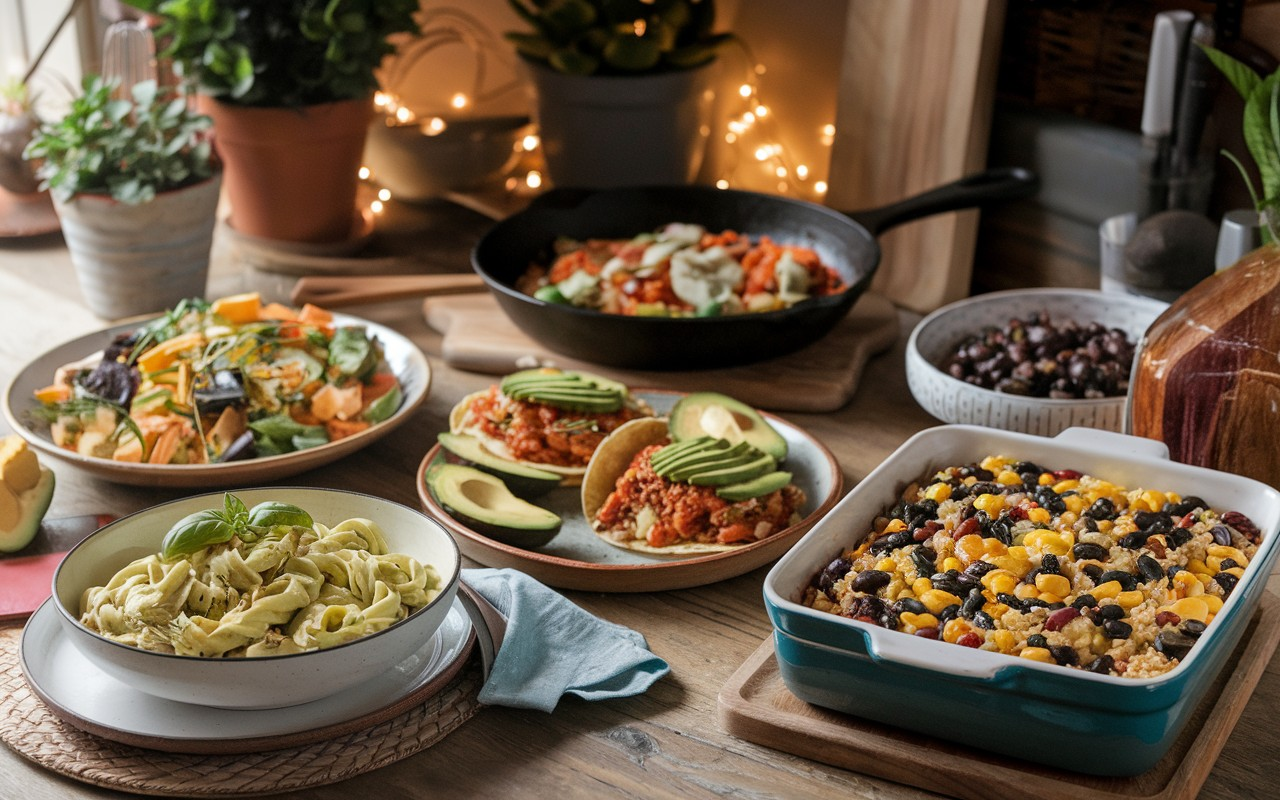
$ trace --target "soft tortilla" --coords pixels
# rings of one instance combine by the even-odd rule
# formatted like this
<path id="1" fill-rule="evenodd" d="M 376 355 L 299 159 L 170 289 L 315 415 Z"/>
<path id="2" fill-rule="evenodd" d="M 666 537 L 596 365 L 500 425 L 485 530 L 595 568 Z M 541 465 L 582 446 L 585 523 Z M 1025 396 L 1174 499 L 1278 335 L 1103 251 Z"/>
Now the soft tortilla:
<path id="1" fill-rule="evenodd" d="M 498 458 L 562 475 L 561 486 L 579 486 L 588 467 L 574 467 L 535 462 L 514 458 L 509 449 L 504 442 L 493 439 L 477 425 L 464 425 L 468 406 L 478 398 L 486 394 L 488 390 L 483 390 L 468 395 L 452 408 L 449 417 L 450 429 L 452 433 L 473 436 L 484 449 Z"/>
<path id="2" fill-rule="evenodd" d="M 626 423 L 618 428 L 598 446 L 587 467 L 582 486 L 582 505 L 585 518 L 592 529 L 603 541 L 620 548 L 657 555 L 677 555 L 706 554 L 741 549 L 744 545 L 736 544 L 687 543 L 656 547 L 637 539 L 619 542 L 596 529 L 595 518 L 598 511 L 613 491 L 619 478 L 624 474 L 638 452 L 669 437 L 668 419 L 664 418 L 639 418 Z"/>

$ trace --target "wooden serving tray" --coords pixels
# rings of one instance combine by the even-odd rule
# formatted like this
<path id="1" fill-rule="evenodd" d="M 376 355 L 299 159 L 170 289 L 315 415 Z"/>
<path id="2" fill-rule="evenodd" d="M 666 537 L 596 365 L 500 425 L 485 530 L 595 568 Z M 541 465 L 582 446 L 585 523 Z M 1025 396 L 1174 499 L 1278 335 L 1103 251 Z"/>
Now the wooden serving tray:
<path id="1" fill-rule="evenodd" d="M 717 697 L 720 726 L 734 736 L 781 751 L 945 795 L 975 800 L 1081 800 L 1133 800 L 1189 800 L 1197 795 L 1280 641 L 1280 597 L 1265 591 L 1259 609 L 1239 645 L 1168 753 L 1152 770 L 1131 778 L 1108 778 L 1073 773 L 1002 756 L 813 706 L 791 695 L 780 676 L 771 635 L 729 679 Z"/>
<path id="2" fill-rule="evenodd" d="M 892 303 L 881 294 L 865 293 L 847 315 L 827 336 L 795 353 L 764 362 L 731 368 L 672 372 L 619 370 L 581 362 L 549 351 L 526 336 L 502 313 L 492 295 L 486 294 L 429 297 L 423 305 L 427 324 L 443 335 L 442 356 L 454 368 L 487 374 L 504 374 L 541 364 L 587 370 L 626 382 L 631 386 L 689 391 L 712 390 L 726 393 L 754 406 L 777 411 L 825 412 L 838 410 L 853 399 L 866 360 L 892 346 L 898 335 L 898 315 Z"/>

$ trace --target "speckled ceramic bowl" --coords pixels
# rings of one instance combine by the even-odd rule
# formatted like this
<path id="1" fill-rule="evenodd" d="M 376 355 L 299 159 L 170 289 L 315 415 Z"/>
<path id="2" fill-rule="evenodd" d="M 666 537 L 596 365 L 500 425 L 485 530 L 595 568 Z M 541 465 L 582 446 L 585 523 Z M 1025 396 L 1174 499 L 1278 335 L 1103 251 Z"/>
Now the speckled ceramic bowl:
<path id="1" fill-rule="evenodd" d="M 148 508 L 105 526 L 75 547 L 60 564 L 53 581 L 53 596 L 62 626 L 73 645 L 105 672 L 143 693 L 177 701 L 223 708 L 271 708 L 297 705 L 332 695 L 370 679 L 413 656 L 435 632 L 451 609 L 459 580 L 460 554 L 453 540 L 440 524 L 418 511 L 379 497 L 330 489 L 277 487 L 237 490 L 233 493 L 249 507 L 268 500 L 292 503 L 308 511 L 316 521 L 332 526 L 353 516 L 374 520 L 384 532 L 390 552 L 406 554 L 435 567 L 441 578 L 441 592 L 430 604 L 382 631 L 327 649 L 288 655 L 231 659 L 173 655 L 143 650 L 108 639 L 89 630 L 78 622 L 81 596 L 88 587 L 103 585 L 122 567 L 134 560 L 159 551 L 163 537 L 174 522 L 194 512 L 223 506 L 223 493 L 198 495 Z"/>
<path id="2" fill-rule="evenodd" d="M 939 367 L 950 355 L 960 341 L 988 326 L 1001 325 L 1014 318 L 1024 319 L 1037 312 L 1046 311 L 1054 321 L 1096 322 L 1124 330 L 1134 344 L 1167 305 L 1148 298 L 1083 289 L 1028 289 L 983 294 L 947 305 L 926 316 L 914 329 L 907 344 L 906 363 L 908 383 L 913 396 L 926 411 L 943 422 L 977 425 L 1049 436 L 1071 427 L 1088 427 L 1116 431 L 1123 430 L 1126 397 L 1059 400 L 1018 396 L 978 387 L 953 378 Z"/>

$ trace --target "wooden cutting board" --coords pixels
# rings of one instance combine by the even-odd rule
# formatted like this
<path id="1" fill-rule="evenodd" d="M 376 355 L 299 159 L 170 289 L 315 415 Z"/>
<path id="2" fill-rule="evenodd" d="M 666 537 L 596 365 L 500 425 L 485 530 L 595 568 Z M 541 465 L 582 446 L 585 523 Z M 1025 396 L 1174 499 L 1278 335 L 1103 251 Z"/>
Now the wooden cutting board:
<path id="1" fill-rule="evenodd" d="M 778 671 L 772 636 L 730 677 L 717 697 L 720 725 L 734 736 L 781 751 L 950 796 L 980 800 L 1081 800 L 1192 800 L 1197 795 L 1280 641 L 1280 598 L 1268 591 L 1239 645 L 1164 758 L 1148 772 L 1131 778 L 1107 778 L 1068 772 L 986 752 L 809 705 L 789 692 Z"/>
<path id="2" fill-rule="evenodd" d="M 892 346 L 898 335 L 898 315 L 893 305 L 882 295 L 867 292 L 829 335 L 796 353 L 752 365 L 691 372 L 624 371 L 581 362 L 549 351 L 522 333 L 499 308 L 491 294 L 477 294 L 429 298 L 423 303 L 427 324 L 443 335 L 442 354 L 447 364 L 457 369 L 498 375 L 540 365 L 589 370 L 639 387 L 692 391 L 712 390 L 728 394 L 757 407 L 779 411 L 826 412 L 841 408 L 853 398 L 866 360 Z"/>

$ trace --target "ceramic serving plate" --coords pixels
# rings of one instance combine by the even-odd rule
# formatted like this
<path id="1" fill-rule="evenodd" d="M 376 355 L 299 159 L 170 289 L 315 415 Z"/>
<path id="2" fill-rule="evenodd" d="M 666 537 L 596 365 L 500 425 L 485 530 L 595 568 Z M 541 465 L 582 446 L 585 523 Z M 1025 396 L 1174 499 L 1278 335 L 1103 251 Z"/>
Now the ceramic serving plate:
<path id="1" fill-rule="evenodd" d="M 563 527 L 548 544 L 530 550 L 493 540 L 454 519 L 436 502 L 426 487 L 425 476 L 430 465 L 444 458 L 439 444 L 430 450 L 420 464 L 417 477 L 418 494 L 425 509 L 452 532 L 463 554 L 487 566 L 519 569 L 549 585 L 564 589 L 609 592 L 660 591 L 698 586 L 735 577 L 777 559 L 820 518 L 835 505 L 841 494 L 844 479 L 835 457 L 821 442 L 783 419 L 766 413 L 768 421 L 786 439 L 789 452 L 784 466 L 807 496 L 802 522 L 775 535 L 732 551 L 704 555 L 666 556 L 647 554 L 612 546 L 595 535 L 582 515 L 580 487 L 560 488 L 534 501 L 562 517 Z M 665 415 L 683 394 L 641 390 L 633 393 L 650 404 L 659 415 Z"/>
<path id="2" fill-rule="evenodd" d="M 442 689 L 460 671 L 475 643 L 474 630 L 460 602 L 456 601 L 435 633 L 413 654 L 376 677 L 339 694 L 285 709 L 257 710 L 220 709 L 169 700 L 142 693 L 108 675 L 71 643 L 50 599 L 37 610 L 24 629 L 20 653 L 22 671 L 30 687 L 60 719 L 73 726 L 112 741 L 169 752 L 205 754 L 245 753 L 299 746 L 340 736 L 386 721 L 418 705 Z"/>
<path id="3" fill-rule="evenodd" d="M 355 317 L 337 314 L 334 318 L 337 325 L 361 325 L 381 341 L 388 364 L 401 383 L 404 398 L 399 409 L 389 418 L 354 435 L 313 448 L 278 455 L 223 463 L 188 465 L 169 465 L 126 463 L 82 455 L 53 444 L 48 425 L 33 415 L 40 406 L 33 392 L 52 383 L 56 369 L 66 364 L 80 361 L 101 350 L 119 334 L 135 329 L 146 320 L 133 320 L 66 342 L 34 359 L 13 378 L 4 394 L 4 412 L 7 423 L 33 447 L 104 479 L 123 484 L 175 488 L 209 488 L 276 481 L 334 461 L 376 441 L 406 421 L 427 396 L 433 375 L 425 355 L 408 339 L 390 328 Z"/>
<path id="4" fill-rule="evenodd" d="M 1169 461 L 1165 445 L 1151 440 L 1083 428 L 1071 428 L 1053 439 L 971 426 L 953 425 L 929 429 L 913 436 L 871 473 L 773 567 L 764 582 L 765 605 L 773 623 L 779 670 L 788 689 L 805 702 L 1073 771 L 1102 775 L 1135 775 L 1157 763 L 1179 734 L 1250 622 L 1279 554 L 1280 492 L 1247 478 Z M 892 505 L 909 483 L 944 466 L 971 463 L 992 453 L 1077 470 L 1132 488 L 1142 487 L 1200 496 L 1216 509 L 1241 511 L 1263 531 L 1263 540 L 1245 573 L 1199 642 L 1174 670 L 1152 678 L 1115 677 L 929 640 L 809 608 L 801 603 L 805 588 L 832 559 L 861 540 L 883 509 Z"/>

